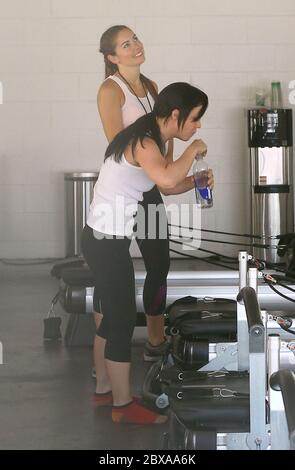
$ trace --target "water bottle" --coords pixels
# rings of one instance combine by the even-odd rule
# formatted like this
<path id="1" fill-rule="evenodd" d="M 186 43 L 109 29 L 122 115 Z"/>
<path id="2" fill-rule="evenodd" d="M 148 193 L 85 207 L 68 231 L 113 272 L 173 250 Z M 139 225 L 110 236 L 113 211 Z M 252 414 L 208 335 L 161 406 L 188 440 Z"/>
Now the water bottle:
<path id="1" fill-rule="evenodd" d="M 273 109 L 277 109 L 282 107 L 282 98 L 281 87 L 280 82 L 276 81 L 273 81 L 271 84 L 271 106 Z"/>
<path id="2" fill-rule="evenodd" d="M 213 206 L 213 198 L 211 189 L 208 186 L 208 169 L 209 169 L 207 164 L 201 155 L 196 157 L 196 160 L 193 166 L 193 173 L 195 184 L 196 202 L 198 207 L 205 208 L 209 208 Z"/>

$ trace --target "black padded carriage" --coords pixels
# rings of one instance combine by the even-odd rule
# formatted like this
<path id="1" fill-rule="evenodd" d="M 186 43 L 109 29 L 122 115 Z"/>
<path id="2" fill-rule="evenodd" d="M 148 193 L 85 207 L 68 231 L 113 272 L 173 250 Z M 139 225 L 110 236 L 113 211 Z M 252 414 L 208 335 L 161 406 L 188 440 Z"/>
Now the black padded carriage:
<path id="1" fill-rule="evenodd" d="M 167 309 L 169 318 L 169 325 L 166 330 L 166 334 L 171 336 L 171 353 L 175 362 L 180 365 L 183 369 L 192 368 L 200 368 L 209 362 L 209 344 L 212 343 L 236 341 L 237 327 L 236 301 L 225 299 L 204 298 L 200 299 L 189 296 L 176 301 Z"/>
<path id="2" fill-rule="evenodd" d="M 170 411 L 170 426 L 167 447 L 171 449 L 216 449 L 217 443 L 217 433 L 249 432 L 250 416 L 249 372 L 231 372 L 225 371 L 213 372 L 187 372 L 183 374 L 175 367 L 161 373 L 162 387 L 169 397 Z"/>

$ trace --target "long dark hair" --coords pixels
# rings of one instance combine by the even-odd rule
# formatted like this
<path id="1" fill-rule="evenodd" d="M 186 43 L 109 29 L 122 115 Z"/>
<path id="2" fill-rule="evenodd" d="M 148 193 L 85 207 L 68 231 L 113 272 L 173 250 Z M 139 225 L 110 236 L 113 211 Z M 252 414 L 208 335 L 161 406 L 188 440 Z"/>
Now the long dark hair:
<path id="1" fill-rule="evenodd" d="M 130 28 L 124 25 L 114 25 L 106 30 L 102 35 L 100 39 L 100 46 L 99 51 L 103 54 L 104 58 L 105 66 L 105 79 L 111 75 L 115 74 L 118 70 L 118 65 L 114 64 L 108 59 L 108 55 L 115 55 L 116 39 L 119 32 L 125 29 L 130 30 Z M 140 78 L 143 83 L 152 96 L 156 100 L 158 94 L 152 82 L 146 77 L 142 74 L 140 74 Z"/>
<path id="2" fill-rule="evenodd" d="M 177 82 L 169 85 L 160 92 L 155 102 L 154 107 L 152 112 L 139 118 L 132 124 L 118 133 L 108 147 L 105 153 L 105 160 L 112 156 L 119 163 L 127 146 L 131 143 L 132 154 L 134 157 L 134 150 L 139 140 L 142 146 L 144 138 L 148 137 L 154 140 L 163 156 L 164 154 L 164 145 L 161 137 L 160 130 L 156 118 L 163 118 L 165 123 L 176 108 L 179 112 L 178 121 L 178 128 L 183 127 L 188 116 L 194 107 L 202 106 L 197 118 L 199 121 L 205 112 L 208 106 L 208 97 L 203 91 L 187 83 L 181 82 Z"/>

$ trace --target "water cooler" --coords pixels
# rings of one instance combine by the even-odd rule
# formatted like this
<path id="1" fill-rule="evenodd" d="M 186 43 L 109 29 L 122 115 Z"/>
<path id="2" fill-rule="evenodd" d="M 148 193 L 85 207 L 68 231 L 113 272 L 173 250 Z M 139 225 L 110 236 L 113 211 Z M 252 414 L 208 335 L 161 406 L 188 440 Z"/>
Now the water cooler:
<path id="1" fill-rule="evenodd" d="M 294 231 L 293 188 L 292 141 L 292 109 L 260 109 L 256 108 L 248 110 L 248 141 L 250 153 L 251 174 L 251 233 L 262 236 L 261 240 L 253 239 L 253 243 L 277 245 L 278 241 L 271 238 L 279 235 L 283 235 Z M 280 263 L 284 261 L 278 255 L 276 249 L 253 248 L 254 256 L 272 263 Z"/>

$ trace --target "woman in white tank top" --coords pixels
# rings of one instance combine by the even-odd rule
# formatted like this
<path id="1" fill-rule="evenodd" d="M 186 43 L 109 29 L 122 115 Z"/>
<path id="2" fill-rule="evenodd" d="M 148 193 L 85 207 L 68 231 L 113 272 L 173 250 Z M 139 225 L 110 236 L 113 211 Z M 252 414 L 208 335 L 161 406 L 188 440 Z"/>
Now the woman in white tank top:
<path id="1" fill-rule="evenodd" d="M 153 111 L 141 117 L 117 134 L 107 148 L 101 174 L 96 184 L 96 189 L 88 220 L 82 234 L 82 251 L 87 262 L 95 277 L 95 285 L 99 292 L 103 317 L 97 335 L 103 346 L 101 352 L 105 362 L 105 376 L 101 381 L 101 370 L 99 370 L 99 389 L 96 393 L 96 401 L 98 405 L 112 405 L 112 421 L 118 423 L 156 424 L 165 422 L 166 417 L 148 409 L 132 395 L 130 383 L 131 351 L 131 342 L 136 320 L 135 284 L 133 263 L 129 251 L 131 239 L 123 231 L 123 236 L 115 229 L 110 231 L 110 236 L 100 230 L 102 202 L 109 201 L 109 205 L 123 194 L 129 196 L 136 204 L 141 199 L 142 193 L 154 183 L 164 190 L 165 194 L 179 194 L 188 189 L 187 175 L 196 156 L 206 152 L 206 144 L 201 140 L 194 140 L 174 163 L 167 164 L 165 157 L 165 143 L 173 137 L 187 142 L 201 126 L 200 120 L 207 108 L 208 100 L 206 93 L 186 83 L 173 83 L 161 91 L 155 103 Z M 156 259 L 151 251 L 145 262 L 156 265 L 159 270 Z M 123 181 L 122 185 L 111 185 L 113 173 L 117 182 Z M 156 238 L 155 245 L 160 244 L 161 240 Z M 138 178 L 134 172 L 140 172 Z"/>
<path id="2" fill-rule="evenodd" d="M 118 133 L 140 117 L 151 112 L 157 93 L 157 87 L 155 83 L 148 79 L 140 73 L 140 66 L 145 60 L 143 45 L 131 29 L 122 25 L 109 28 L 102 36 L 100 43 L 100 52 L 104 54 L 106 79 L 101 86 L 98 93 L 98 108 L 106 137 L 110 143 Z M 166 280 L 169 269 L 169 239 L 151 239 L 147 238 L 137 241 L 147 268 L 147 272 L 143 297 L 146 315 L 148 331 L 148 341 L 145 346 L 144 355 L 145 359 L 150 361 L 157 360 L 166 351 L 166 343 L 164 335 L 164 323 L 163 312 L 165 308 L 167 284 Z M 97 382 L 96 395 L 100 400 L 99 394 L 109 389 L 109 380 L 104 361 L 104 354 L 105 340 L 100 336 L 96 335 L 94 347 L 94 352 Z M 163 204 L 161 195 L 156 185 L 152 189 L 144 194 L 141 204 L 145 210 L 149 204 Z M 100 300 L 97 290 L 95 288 L 94 304 L 96 323 L 99 329 L 102 316 L 99 312 Z M 180 192 L 188 191 L 195 186 L 190 176 L 182 181 Z M 166 162 L 173 163 L 173 139 L 167 142 Z M 130 156 L 126 156 L 126 163 L 136 167 L 137 165 Z M 102 191 L 102 184 L 98 189 Z M 94 223 L 94 217 L 90 223 Z"/>
<path id="3" fill-rule="evenodd" d="M 157 85 L 140 73 L 140 66 L 145 60 L 143 45 L 133 31 L 122 25 L 109 28 L 102 36 L 100 43 L 100 50 L 104 55 L 106 79 L 101 86 L 98 93 L 98 108 L 107 140 L 111 142 L 117 133 L 131 124 L 139 118 L 152 110 L 157 93 Z M 167 277 L 170 262 L 169 255 L 169 241 L 168 236 L 157 244 L 155 238 L 150 240 L 148 236 L 144 239 L 136 239 L 147 269 L 143 298 L 145 307 L 148 335 L 148 341 L 145 346 L 144 353 L 145 360 L 153 361 L 158 360 L 165 351 L 166 345 L 164 334 L 164 318 L 163 313 L 166 303 Z M 167 223 L 163 201 L 159 189 L 155 185 L 151 191 L 144 193 L 141 205 L 147 214 L 148 204 L 162 205 L 163 224 Z M 97 344 L 100 340 L 95 337 L 95 359 L 96 369 L 102 370 L 99 357 L 102 348 Z M 167 145 L 166 161 L 173 161 L 173 141 L 171 140 Z M 94 301 L 94 312 L 99 312 L 99 298 L 95 290 Z M 97 327 L 99 327 L 101 315 L 95 313 Z M 153 257 L 157 262 L 148 262 Z M 148 217 L 146 216 L 146 227 Z M 135 164 L 131 160 L 130 164 Z"/>

